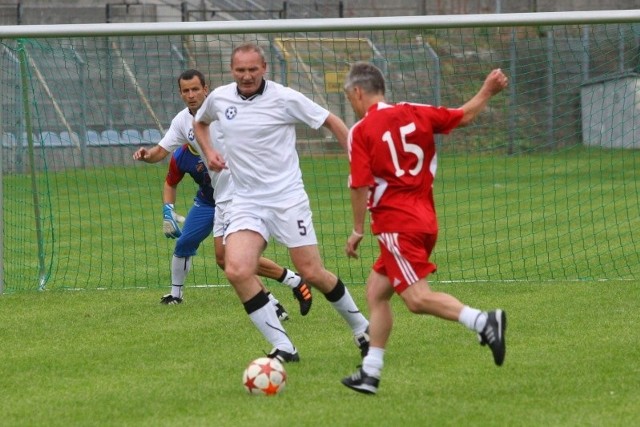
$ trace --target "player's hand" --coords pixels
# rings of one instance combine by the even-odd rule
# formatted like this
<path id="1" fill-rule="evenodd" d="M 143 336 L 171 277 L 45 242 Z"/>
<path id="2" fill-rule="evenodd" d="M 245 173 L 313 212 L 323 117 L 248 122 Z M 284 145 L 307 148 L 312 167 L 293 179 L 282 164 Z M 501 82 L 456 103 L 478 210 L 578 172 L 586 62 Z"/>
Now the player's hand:
<path id="1" fill-rule="evenodd" d="M 173 239 L 180 237 L 182 233 L 179 227 L 178 223 L 176 219 L 176 214 L 174 209 L 174 205 L 166 202 L 163 206 L 163 231 L 166 237 Z"/>
<path id="2" fill-rule="evenodd" d="M 488 75 L 485 80 L 484 85 L 491 95 L 493 96 L 499 93 L 508 86 L 508 79 L 507 77 L 500 68 L 491 71 Z"/>
<path id="3" fill-rule="evenodd" d="M 353 231 L 349 237 L 346 244 L 345 251 L 346 255 L 350 258 L 358 259 L 358 252 L 357 254 L 358 247 L 364 236 L 360 234 Z"/>
<path id="4" fill-rule="evenodd" d="M 207 165 L 208 169 L 215 172 L 219 172 L 222 170 L 227 168 L 225 160 L 219 152 L 213 149 L 207 156 Z"/>
<path id="5" fill-rule="evenodd" d="M 149 154 L 147 149 L 143 147 L 140 148 L 134 152 L 133 157 L 134 160 L 143 161 L 147 158 Z"/>
<path id="6" fill-rule="evenodd" d="M 173 218 L 175 219 L 177 223 L 181 225 L 185 223 L 186 218 L 178 213 L 174 211 L 173 214 Z"/>

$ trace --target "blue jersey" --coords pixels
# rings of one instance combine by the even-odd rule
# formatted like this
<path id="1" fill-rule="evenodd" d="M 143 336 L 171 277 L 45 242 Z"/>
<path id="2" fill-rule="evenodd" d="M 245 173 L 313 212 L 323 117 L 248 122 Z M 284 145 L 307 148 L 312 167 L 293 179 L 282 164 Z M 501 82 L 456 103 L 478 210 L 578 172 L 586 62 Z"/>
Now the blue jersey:
<path id="1" fill-rule="evenodd" d="M 170 160 L 169 169 L 166 178 L 167 185 L 176 186 L 182 179 L 188 173 L 199 186 L 196 197 L 200 202 L 211 206 L 215 206 L 213 194 L 214 189 L 211 184 L 211 179 L 206 166 L 197 152 L 191 148 L 189 144 L 184 144 L 173 152 Z"/>

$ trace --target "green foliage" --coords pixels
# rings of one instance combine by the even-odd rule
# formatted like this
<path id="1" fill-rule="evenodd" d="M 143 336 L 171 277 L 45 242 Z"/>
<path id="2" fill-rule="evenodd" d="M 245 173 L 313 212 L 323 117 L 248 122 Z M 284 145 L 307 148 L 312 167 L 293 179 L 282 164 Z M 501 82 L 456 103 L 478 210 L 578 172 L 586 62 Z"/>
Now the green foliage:
<path id="1" fill-rule="evenodd" d="M 24 292 L 0 296 L 0 337 L 3 353 L 0 375 L 2 424 L 19 427 L 36 425 L 59 426 L 94 425 L 107 426 L 313 426 L 474 425 L 493 426 L 516 425 L 521 426 L 634 425 L 640 406 L 637 396 L 638 359 L 637 332 L 640 325 L 635 308 L 640 292 L 631 282 L 536 282 L 434 285 L 434 289 L 451 293 L 468 304 L 483 308 L 504 307 L 508 312 L 507 355 L 504 367 L 494 367 L 489 350 L 478 345 L 476 337 L 460 325 L 433 318 L 413 315 L 394 297 L 395 327 L 388 347 L 379 395 L 372 397 L 354 393 L 340 384 L 340 379 L 353 371 L 360 360 L 347 327 L 317 291 L 310 315 L 301 318 L 289 290 L 277 284 L 267 283 L 292 315 L 285 326 L 301 354 L 301 363 L 286 365 L 290 382 L 282 395 L 272 398 L 247 396 L 241 385 L 241 374 L 247 362 L 271 349 L 249 320 L 230 287 L 185 289 L 185 303 L 179 306 L 159 305 L 160 290 L 70 291 Z M 351 293 L 365 311 L 363 286 L 351 286 Z"/>

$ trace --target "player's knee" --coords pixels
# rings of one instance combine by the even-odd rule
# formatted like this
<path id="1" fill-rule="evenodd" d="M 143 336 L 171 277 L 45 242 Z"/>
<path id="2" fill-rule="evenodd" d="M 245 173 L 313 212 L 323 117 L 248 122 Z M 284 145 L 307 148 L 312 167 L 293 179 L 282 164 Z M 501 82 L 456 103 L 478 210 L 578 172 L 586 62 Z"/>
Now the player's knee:
<path id="1" fill-rule="evenodd" d="M 255 268 L 248 268 L 247 264 L 242 264 L 231 262 L 224 263 L 224 270 L 227 277 L 232 283 L 236 282 L 243 281 L 255 274 Z"/>
<path id="2" fill-rule="evenodd" d="M 422 303 L 421 305 L 419 301 L 415 301 L 414 299 L 405 299 L 405 304 L 409 311 L 415 314 L 419 314 L 423 312 L 422 307 Z"/>
<path id="3" fill-rule="evenodd" d="M 181 238 L 185 236 L 184 233 L 176 242 L 174 253 L 188 254 L 187 256 L 191 256 L 196 253 L 200 243 L 188 238 Z"/>
<path id="4" fill-rule="evenodd" d="M 329 277 L 324 269 L 307 269 L 303 271 L 298 271 L 299 275 L 304 278 L 305 282 L 310 284 L 316 288 L 324 292 L 328 291 L 335 286 L 336 280 Z"/>
<path id="5" fill-rule="evenodd" d="M 197 253 L 197 251 L 191 247 L 180 247 L 176 246 L 173 255 L 179 258 L 187 258 L 195 256 Z"/>
<path id="6" fill-rule="evenodd" d="M 430 293 L 420 292 L 403 292 L 401 296 L 405 304 L 409 311 L 415 314 L 429 314 L 432 312 L 434 305 L 434 301 L 430 297 Z"/>

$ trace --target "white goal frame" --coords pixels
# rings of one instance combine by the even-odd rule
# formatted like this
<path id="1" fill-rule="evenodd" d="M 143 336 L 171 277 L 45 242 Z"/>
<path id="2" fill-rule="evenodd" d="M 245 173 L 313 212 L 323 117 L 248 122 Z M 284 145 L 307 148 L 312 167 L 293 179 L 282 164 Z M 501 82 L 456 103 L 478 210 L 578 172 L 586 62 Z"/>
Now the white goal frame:
<path id="1" fill-rule="evenodd" d="M 40 25 L 20 25 L 0 26 L 0 38 L 17 40 L 29 38 L 36 38 L 122 36 L 231 34 L 261 33 L 354 31 L 428 29 L 451 28 L 563 25 L 613 24 L 640 23 L 640 9 L 636 10 L 602 11 L 574 11 L 539 13 L 453 15 L 344 18 L 225 21 L 134 23 L 76 24 Z M 4 289 L 3 228 L 2 171 L 0 165 L 0 295 Z"/>

